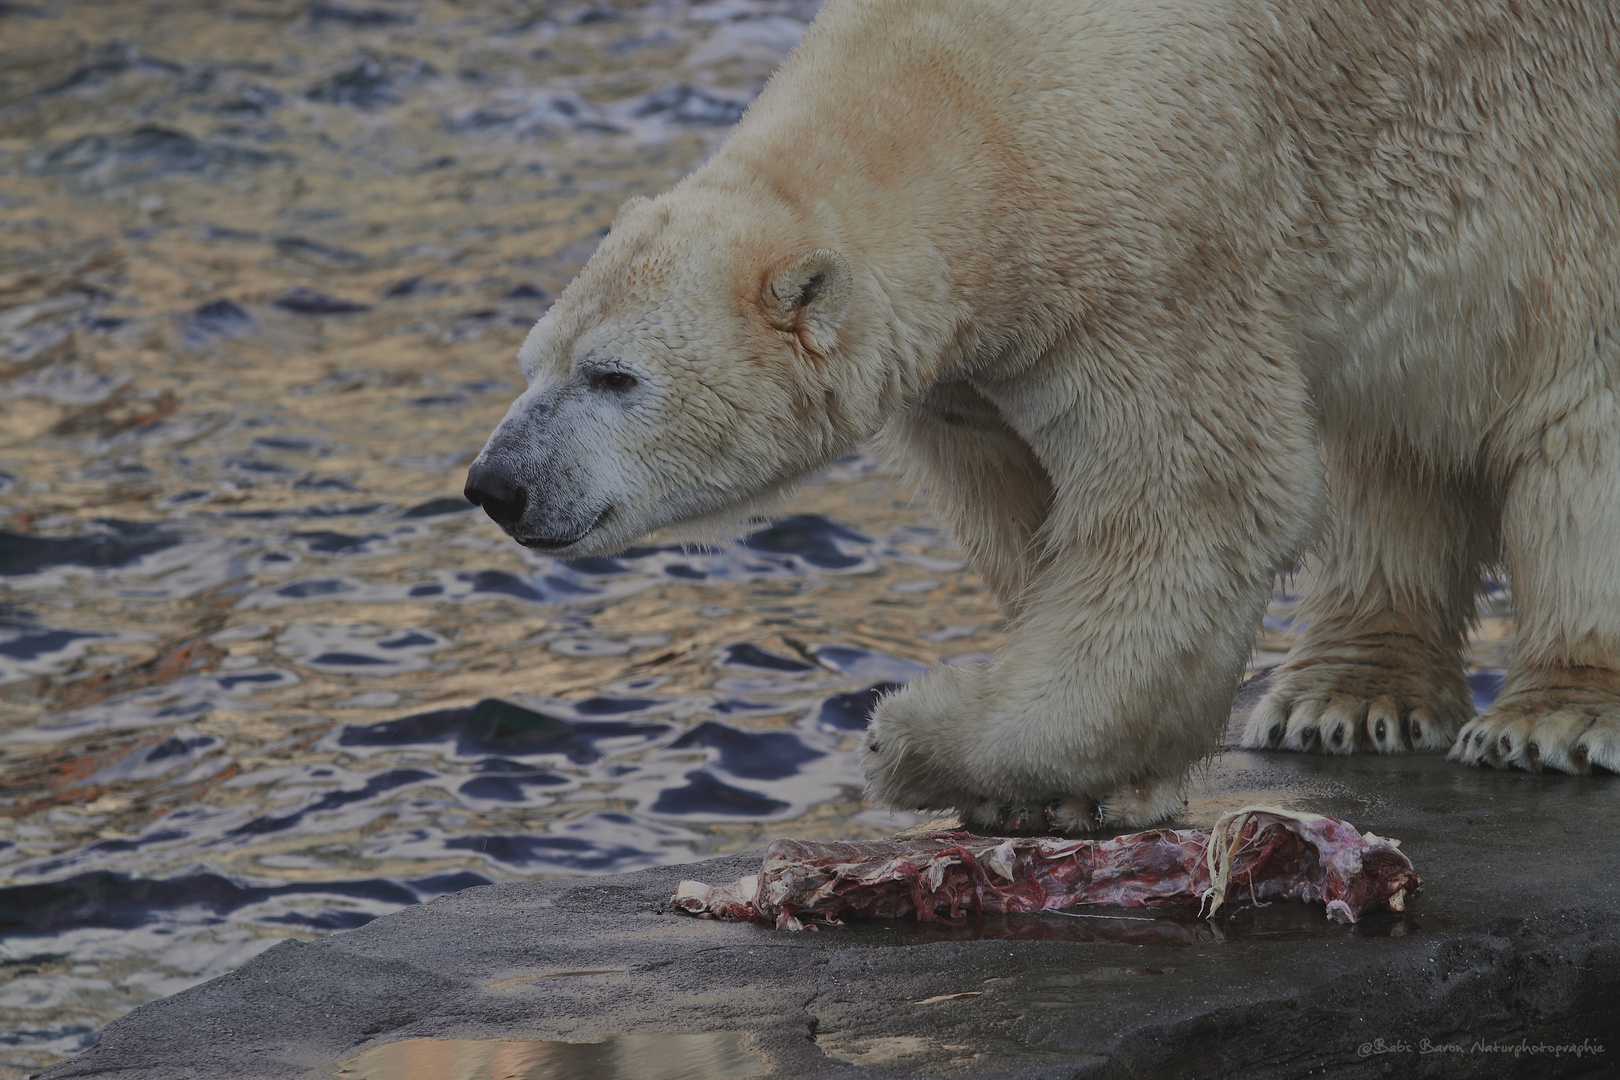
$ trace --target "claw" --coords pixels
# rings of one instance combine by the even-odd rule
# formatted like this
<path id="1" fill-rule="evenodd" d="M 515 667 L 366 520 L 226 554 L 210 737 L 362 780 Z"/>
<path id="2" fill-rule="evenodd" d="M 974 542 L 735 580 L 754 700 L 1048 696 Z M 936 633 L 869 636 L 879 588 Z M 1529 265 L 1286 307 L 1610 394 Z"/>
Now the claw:
<path id="1" fill-rule="evenodd" d="M 1529 771 L 1536 772 L 1542 772 L 1541 749 L 1538 743 L 1532 740 L 1526 743 L 1520 764 Z"/>

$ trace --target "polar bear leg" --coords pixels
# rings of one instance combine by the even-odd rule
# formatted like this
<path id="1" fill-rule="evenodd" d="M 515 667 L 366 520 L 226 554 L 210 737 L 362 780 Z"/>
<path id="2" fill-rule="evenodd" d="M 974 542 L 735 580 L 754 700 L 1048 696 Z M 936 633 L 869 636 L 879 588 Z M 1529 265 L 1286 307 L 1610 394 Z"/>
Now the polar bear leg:
<path id="1" fill-rule="evenodd" d="M 860 755 L 872 798 L 896 808 L 958 810 L 974 820 L 1069 832 L 1142 825 L 1176 814 L 1187 770 L 1218 747 L 1276 572 L 1295 563 L 1319 512 L 1321 483 L 1304 378 L 1288 360 L 1294 343 L 1283 311 L 1273 321 L 1253 318 L 1274 303 L 1263 289 L 1229 323 L 1230 295 L 1216 293 L 1196 328 L 1135 354 L 1122 336 L 1108 352 L 1064 343 L 1003 378 L 950 389 L 952 410 L 934 406 L 935 432 L 955 417 L 980 416 L 957 440 L 943 434 L 937 475 L 924 478 L 988 580 L 1013 580 L 992 565 L 997 552 L 1017 552 L 1022 583 L 1010 596 L 1011 626 L 999 657 L 983 668 L 934 670 L 878 702 Z M 998 531 L 974 523 L 1014 496 L 1018 520 L 1042 524 Z"/>
<path id="2" fill-rule="evenodd" d="M 1091 560 L 1059 550 L 1026 589 L 1006 647 L 994 663 L 977 669 L 938 668 L 878 702 L 861 754 L 872 797 L 898 809 L 958 810 L 971 825 L 997 832 L 1082 832 L 1149 825 L 1179 812 L 1181 783 L 1192 763 L 1216 749 L 1270 587 L 1272 568 L 1206 593 L 1187 589 L 1188 578 L 1215 579 L 1211 572 L 1191 573 L 1176 563 L 1143 566 L 1131 575 L 1098 575 Z M 1138 594 L 1179 606 L 1182 622 L 1136 600 Z"/>
<path id="3" fill-rule="evenodd" d="M 1254 708 L 1242 737 L 1243 746 L 1334 753 L 1432 751 L 1446 748 L 1473 710 L 1461 656 L 1480 572 L 1494 549 L 1495 507 L 1469 484 L 1325 430 L 1323 453 L 1330 501 L 1323 536 L 1305 581 L 1298 616 L 1307 626 L 1272 680 L 1271 690 Z"/>
<path id="4" fill-rule="evenodd" d="M 1597 768 L 1620 772 L 1620 409 L 1613 390 L 1601 388 L 1544 429 L 1537 450 L 1520 462 L 1509 487 L 1502 523 L 1517 624 L 1515 647 L 1501 693 L 1492 707 L 1461 730 L 1450 758 L 1469 763 L 1583 774 Z"/>
<path id="5" fill-rule="evenodd" d="M 937 385 L 925 399 L 896 416 L 884 431 L 884 447 L 902 460 L 908 477 L 936 506 L 951 526 L 952 533 L 1008 614 L 1017 613 L 1019 593 L 1035 571 L 1032 540 L 1045 520 L 1052 501 L 1051 482 L 1030 448 L 1007 426 L 998 409 L 964 381 Z"/>
<path id="6" fill-rule="evenodd" d="M 1082 590 L 1100 579 L 1065 572 L 1085 563 L 1059 555 L 1027 589 L 1025 610 L 1014 622 L 1007 646 L 995 663 L 976 669 L 939 668 L 879 702 L 861 753 L 872 797 L 900 809 L 958 810 L 975 827 L 997 832 L 1082 832 L 1149 825 L 1179 812 L 1181 785 L 1191 763 L 1216 750 L 1271 582 L 1257 575 L 1241 592 L 1205 596 L 1185 590 L 1186 573 L 1171 566 L 1145 568 L 1128 579 L 1103 582 L 1117 594 L 1133 588 L 1186 605 L 1208 600 L 1212 609 L 1188 616 L 1192 631 L 1151 613 L 1105 622 L 1094 614 L 1114 599 L 1088 600 Z"/>
<path id="7" fill-rule="evenodd" d="M 908 478 L 944 516 L 953 534 L 1008 615 L 1017 614 L 1024 589 L 1037 572 L 1034 539 L 1049 511 L 1053 494 L 1049 478 L 1029 446 L 1008 427 L 998 409 L 965 381 L 938 384 L 927 397 L 896 416 L 883 431 L 882 446 L 903 464 Z M 873 795 L 895 807 L 937 810 L 962 809 L 981 801 L 967 782 L 962 761 L 935 736 L 936 718 L 972 712 L 973 682 L 966 672 L 944 667 L 878 703 L 883 720 L 874 724 L 862 752 Z"/>

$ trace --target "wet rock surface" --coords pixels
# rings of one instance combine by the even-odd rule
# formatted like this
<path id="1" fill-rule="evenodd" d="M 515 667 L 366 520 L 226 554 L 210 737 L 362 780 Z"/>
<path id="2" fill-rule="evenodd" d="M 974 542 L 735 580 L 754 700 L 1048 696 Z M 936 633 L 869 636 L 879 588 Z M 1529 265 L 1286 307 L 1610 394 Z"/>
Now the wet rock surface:
<path id="1" fill-rule="evenodd" d="M 143 1008 L 108 1027 L 95 1048 L 44 1077 L 285 1077 L 433 1075 L 473 1077 L 856 1076 L 1066 1077 L 1612 1076 L 1620 1031 L 1620 884 L 1613 873 L 1612 841 L 1620 816 L 1605 780 L 1459 770 L 1432 755 L 1335 759 L 1226 749 L 1192 793 L 1193 818 L 1258 800 L 1307 807 L 1401 839 L 1425 882 L 1406 914 L 1378 913 L 1349 928 L 1329 921 L 1319 908 L 1287 903 L 1235 908 L 1205 923 L 1186 911 L 1088 909 L 1086 913 L 970 918 L 959 923 L 855 922 L 845 928 L 795 933 L 671 914 L 665 903 L 680 878 L 724 881 L 758 869 L 757 853 L 586 881 L 502 884 L 470 889 L 314 943 L 284 942 L 224 977 Z"/>

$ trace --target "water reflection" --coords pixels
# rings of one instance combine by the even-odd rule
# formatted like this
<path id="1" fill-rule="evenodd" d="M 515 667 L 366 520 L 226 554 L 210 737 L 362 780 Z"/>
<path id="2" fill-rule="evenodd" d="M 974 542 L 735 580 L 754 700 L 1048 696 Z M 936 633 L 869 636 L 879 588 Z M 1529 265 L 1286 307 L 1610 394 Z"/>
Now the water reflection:
<path id="1" fill-rule="evenodd" d="M 344 1063 L 334 1075 L 348 1080 L 568 1080 L 587 1076 L 601 1080 L 726 1080 L 764 1075 L 767 1065 L 741 1032 L 717 1032 L 700 1034 L 636 1033 L 614 1035 L 595 1042 L 568 1042 L 552 1040 L 453 1039 L 414 1039 L 384 1044 L 364 1052 Z"/>
<path id="2" fill-rule="evenodd" d="M 1013 914 L 970 914 L 958 919 L 921 923 L 903 920 L 848 919 L 843 927 L 822 932 L 854 936 L 864 944 L 907 944 L 936 941 L 1010 940 L 1181 947 L 1230 940 L 1404 936 L 1424 929 L 1412 916 L 1390 912 L 1372 912 L 1350 927 L 1331 921 L 1320 907 L 1291 903 L 1236 906 L 1222 911 L 1214 919 L 1201 919 L 1193 909 L 1114 909 L 1086 906 L 1066 910 Z"/>

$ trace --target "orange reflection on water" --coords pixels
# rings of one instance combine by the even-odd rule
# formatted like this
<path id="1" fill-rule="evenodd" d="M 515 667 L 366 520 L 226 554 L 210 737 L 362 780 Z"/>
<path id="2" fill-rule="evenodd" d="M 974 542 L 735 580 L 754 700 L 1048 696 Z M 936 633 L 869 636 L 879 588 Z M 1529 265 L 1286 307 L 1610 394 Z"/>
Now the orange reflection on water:
<path id="1" fill-rule="evenodd" d="M 342 1065 L 336 1075 L 344 1080 L 570 1080 L 586 1076 L 601 1080 L 724 1080 L 758 1076 L 767 1072 L 765 1060 L 747 1045 L 747 1036 L 736 1031 L 687 1034 L 653 1032 L 612 1035 L 598 1042 L 569 1042 L 557 1040 L 442 1039 L 419 1038 L 388 1043 L 368 1049 Z"/>

